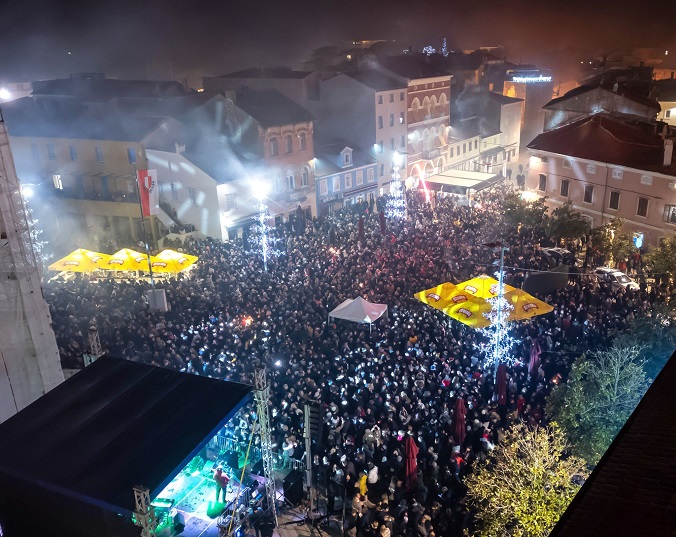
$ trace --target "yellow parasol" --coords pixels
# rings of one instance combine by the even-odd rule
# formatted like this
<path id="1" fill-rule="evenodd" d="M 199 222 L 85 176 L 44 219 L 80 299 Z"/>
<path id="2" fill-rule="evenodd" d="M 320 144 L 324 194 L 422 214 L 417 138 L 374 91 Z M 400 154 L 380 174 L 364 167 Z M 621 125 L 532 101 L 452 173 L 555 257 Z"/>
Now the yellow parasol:
<path id="1" fill-rule="evenodd" d="M 106 264 L 110 256 L 81 248 L 74 251 L 68 255 L 50 265 L 48 269 L 54 271 L 89 272 L 106 268 Z"/>
<path id="2" fill-rule="evenodd" d="M 553 307 L 523 291 L 519 289 L 515 289 L 512 291 L 506 292 L 504 298 L 514 307 L 509 313 L 508 321 L 514 321 L 527 319 L 553 311 Z"/>
<path id="3" fill-rule="evenodd" d="M 134 271 L 141 270 L 148 271 L 148 258 L 146 254 L 140 253 L 130 249 L 125 249 L 120 250 L 114 254 L 110 256 L 105 267 L 107 270 L 130 271 Z"/>
<path id="4" fill-rule="evenodd" d="M 498 294 L 498 281 L 486 275 L 482 275 L 457 284 L 457 287 L 479 298 L 486 299 L 496 297 Z M 504 293 L 510 292 L 517 289 L 504 283 Z"/>
<path id="5" fill-rule="evenodd" d="M 488 326 L 491 322 L 483 315 L 491 310 L 491 305 L 484 300 L 476 297 L 451 283 L 447 282 L 437 286 L 415 294 L 414 297 L 418 300 L 442 312 L 452 318 L 470 326 L 477 328 Z"/>
<path id="6" fill-rule="evenodd" d="M 197 256 L 182 253 L 167 249 L 152 257 L 151 260 L 153 272 L 159 272 L 176 273 L 184 270 L 190 267 L 198 260 Z"/>

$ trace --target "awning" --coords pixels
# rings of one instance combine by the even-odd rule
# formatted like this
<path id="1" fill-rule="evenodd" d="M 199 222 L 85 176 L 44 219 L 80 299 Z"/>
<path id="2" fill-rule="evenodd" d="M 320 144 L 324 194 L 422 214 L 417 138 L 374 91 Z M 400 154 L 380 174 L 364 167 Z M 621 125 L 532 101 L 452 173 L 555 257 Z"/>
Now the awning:
<path id="1" fill-rule="evenodd" d="M 457 194 L 466 195 L 468 190 L 477 192 L 488 188 L 498 182 L 501 178 L 500 174 L 462 170 L 450 169 L 423 179 L 430 189 Z"/>

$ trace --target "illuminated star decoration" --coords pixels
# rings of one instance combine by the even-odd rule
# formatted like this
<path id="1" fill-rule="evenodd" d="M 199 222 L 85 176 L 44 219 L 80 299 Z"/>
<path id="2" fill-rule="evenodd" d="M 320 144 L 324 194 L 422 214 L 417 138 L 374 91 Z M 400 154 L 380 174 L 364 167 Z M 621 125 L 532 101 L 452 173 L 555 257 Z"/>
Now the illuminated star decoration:
<path id="1" fill-rule="evenodd" d="M 396 151 L 393 158 L 392 181 L 390 191 L 390 196 L 387 202 L 385 210 L 386 216 L 391 219 L 403 219 L 406 215 L 406 203 L 402 186 L 400 180 L 399 167 L 401 163 L 401 157 Z"/>
<path id="2" fill-rule="evenodd" d="M 261 256 L 263 260 L 264 269 L 267 273 L 268 265 L 268 259 L 273 256 L 279 256 L 282 252 L 276 246 L 279 241 L 279 239 L 271 233 L 271 227 L 268 223 L 269 220 L 268 207 L 263 200 L 259 200 L 259 211 L 256 219 L 257 223 L 253 226 L 251 235 L 249 239 L 251 252 Z"/>

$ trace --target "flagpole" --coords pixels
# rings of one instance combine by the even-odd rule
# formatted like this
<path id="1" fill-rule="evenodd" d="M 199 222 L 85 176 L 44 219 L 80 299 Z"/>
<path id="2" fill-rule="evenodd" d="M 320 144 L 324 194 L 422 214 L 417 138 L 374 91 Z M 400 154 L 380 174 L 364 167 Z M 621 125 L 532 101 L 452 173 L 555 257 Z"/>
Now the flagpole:
<path id="1" fill-rule="evenodd" d="M 142 231 L 143 239 L 145 246 L 148 264 L 151 286 L 154 292 L 155 288 L 155 284 L 153 276 L 152 268 L 152 264 L 147 237 L 145 222 L 143 211 L 143 207 L 141 197 L 141 187 L 138 175 L 138 169 L 137 171 L 136 160 L 133 164 L 137 188 L 139 203 L 142 227 Z"/>

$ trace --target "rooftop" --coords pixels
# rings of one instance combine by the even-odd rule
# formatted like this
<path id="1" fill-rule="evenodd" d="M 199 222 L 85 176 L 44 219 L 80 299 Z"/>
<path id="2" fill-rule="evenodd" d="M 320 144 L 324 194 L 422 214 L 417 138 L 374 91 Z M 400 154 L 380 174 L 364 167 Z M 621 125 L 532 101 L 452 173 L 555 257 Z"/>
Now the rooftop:
<path id="1" fill-rule="evenodd" d="M 599 84 L 593 85 L 588 84 L 580 86 L 569 91 L 562 96 L 551 100 L 543 107 L 546 109 L 561 109 L 563 104 L 568 101 L 579 96 L 592 92 L 596 92 L 615 93 L 619 96 L 628 99 L 645 106 L 659 110 L 659 105 L 655 100 L 644 97 L 636 93 L 625 87 L 618 85 L 617 91 L 613 91 L 612 84 L 609 88 Z"/>
<path id="2" fill-rule="evenodd" d="M 290 68 L 284 67 L 272 67 L 270 68 L 250 68 L 219 76 L 218 78 L 229 78 L 252 79 L 276 78 L 297 79 L 302 79 L 306 78 L 312 74 L 312 71 L 296 71 Z"/>
<path id="3" fill-rule="evenodd" d="M 375 70 L 368 70 L 370 71 L 349 72 L 344 74 L 347 76 L 376 91 L 381 91 L 399 89 L 403 89 L 407 87 L 406 83 Z"/>
<path id="4" fill-rule="evenodd" d="M 346 172 L 366 166 L 377 164 L 377 159 L 367 152 L 354 148 L 343 143 L 335 143 L 316 147 L 315 150 L 316 159 L 315 164 L 315 176 L 320 177 L 337 173 Z M 352 150 L 352 165 L 342 168 L 342 152 L 347 146 Z"/>
<path id="5" fill-rule="evenodd" d="M 95 110 L 75 109 L 65 112 L 47 112 L 38 108 L 32 97 L 26 97 L 4 104 L 2 109 L 9 134 L 15 137 L 36 137 L 70 139 L 84 139 L 118 141 L 139 142 L 170 118 L 163 116 L 139 116 L 123 115 L 104 109 Z"/>
<path id="6" fill-rule="evenodd" d="M 256 120 L 265 128 L 275 126 L 280 126 L 313 121 L 314 117 L 310 112 L 296 103 L 275 90 L 258 90 L 244 89 L 237 92 L 237 106 Z"/>
<path id="7" fill-rule="evenodd" d="M 445 58 L 440 55 L 428 55 L 420 53 L 418 54 L 408 54 L 383 58 L 378 61 L 386 68 L 400 76 L 410 80 L 422 78 L 427 78 L 441 76 L 451 76 L 451 71 Z"/>
<path id="8" fill-rule="evenodd" d="M 676 527 L 676 413 L 674 409 L 676 405 L 676 352 L 667 363 L 591 474 L 564 513 L 549 537 L 587 536 L 602 537 L 615 537 L 621 535 L 649 536 L 673 535 Z"/>
<path id="9" fill-rule="evenodd" d="M 528 149 L 539 150 L 574 157 L 641 169 L 660 171 L 666 173 L 663 163 L 664 142 L 659 135 L 642 129 L 635 123 L 630 123 L 605 113 L 599 113 L 581 118 L 539 135 L 528 145 Z"/>

